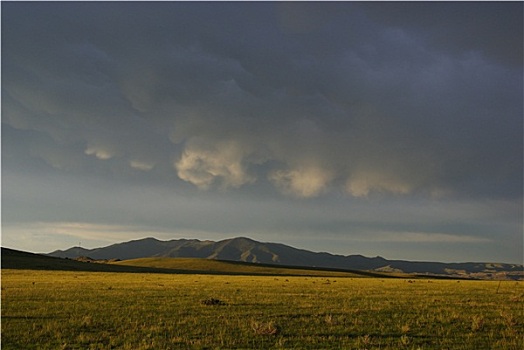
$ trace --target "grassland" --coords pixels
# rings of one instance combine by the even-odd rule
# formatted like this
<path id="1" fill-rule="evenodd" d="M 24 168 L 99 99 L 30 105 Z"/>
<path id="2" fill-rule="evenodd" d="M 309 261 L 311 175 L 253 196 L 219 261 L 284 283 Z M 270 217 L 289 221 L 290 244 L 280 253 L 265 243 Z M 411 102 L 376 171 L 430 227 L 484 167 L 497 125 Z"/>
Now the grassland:
<path id="1" fill-rule="evenodd" d="M 181 274 L 28 270 L 2 269 L 2 349 L 161 349 L 192 348 L 245 348 L 254 349 L 277 348 L 308 349 L 330 348 L 343 349 L 524 349 L 524 285 L 520 282 L 387 279 L 377 278 Z"/>

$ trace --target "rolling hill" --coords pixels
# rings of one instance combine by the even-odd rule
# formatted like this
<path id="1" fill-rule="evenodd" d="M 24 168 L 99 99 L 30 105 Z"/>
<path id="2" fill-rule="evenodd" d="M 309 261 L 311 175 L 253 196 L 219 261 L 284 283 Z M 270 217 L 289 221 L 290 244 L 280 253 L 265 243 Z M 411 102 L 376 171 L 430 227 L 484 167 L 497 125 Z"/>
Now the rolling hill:
<path id="1" fill-rule="evenodd" d="M 524 277 L 523 266 L 515 264 L 489 263 L 458 263 L 416 262 L 397 260 L 387 260 L 380 257 L 370 258 L 359 255 L 342 256 L 323 252 L 313 252 L 276 243 L 264 243 L 243 237 L 238 237 L 219 241 L 202 241 L 195 239 L 185 239 L 165 241 L 161 241 L 154 238 L 148 238 L 121 243 L 94 249 L 86 249 L 78 247 L 74 247 L 64 251 L 58 250 L 49 254 L 50 256 L 66 258 L 76 258 L 80 256 L 88 256 L 94 259 L 120 259 L 124 260 L 155 257 L 188 258 L 196 258 L 287 266 L 295 266 L 336 269 L 435 275 L 440 276 L 477 278 L 520 279 Z"/>
<path id="2" fill-rule="evenodd" d="M 216 274 L 268 275 L 303 276 L 328 277 L 379 277 L 383 278 L 400 277 L 410 277 L 404 274 L 370 272 L 364 271 L 354 271 L 338 269 L 285 266 L 243 262 L 195 258 L 169 258 L 161 257 L 159 258 L 143 258 L 126 260 L 110 263 L 121 266 L 130 266 L 166 269 L 197 273 Z"/>
<path id="3" fill-rule="evenodd" d="M 152 273 L 183 274 L 197 274 L 267 276 L 298 276 L 321 277 L 379 277 L 384 278 L 409 277 L 405 275 L 386 273 L 377 273 L 361 271 L 351 271 L 332 269 L 289 267 L 241 262 L 227 261 L 197 258 L 143 258 L 118 261 L 112 260 L 95 260 L 85 257 L 80 257 L 75 259 L 54 257 L 15 250 L 7 248 L 1 248 L 1 269 L 43 270 L 68 271 L 100 272 Z"/>
<path id="4" fill-rule="evenodd" d="M 163 272 L 157 268 L 153 268 L 134 266 L 121 266 L 109 264 L 104 264 L 88 263 L 74 260 L 67 258 L 60 258 L 26 252 L 2 247 L 1 250 L 1 268 L 6 269 L 42 270 L 75 271 L 108 272 Z"/>

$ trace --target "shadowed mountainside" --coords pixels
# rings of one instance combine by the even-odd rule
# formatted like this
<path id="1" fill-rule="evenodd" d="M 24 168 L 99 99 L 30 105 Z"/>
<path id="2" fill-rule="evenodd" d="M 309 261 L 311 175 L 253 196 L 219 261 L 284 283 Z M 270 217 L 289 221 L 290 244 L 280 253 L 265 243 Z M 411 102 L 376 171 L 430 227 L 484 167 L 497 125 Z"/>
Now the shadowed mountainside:
<path id="1" fill-rule="evenodd" d="M 155 268 L 128 266 L 122 266 L 107 264 L 88 263 L 74 260 L 48 256 L 39 254 L 30 253 L 2 247 L 1 250 L 1 265 L 2 269 L 16 269 L 39 270 L 79 271 L 108 272 L 163 272 L 162 269 Z"/>
<path id="2" fill-rule="evenodd" d="M 110 260 L 96 260 L 83 256 L 75 259 L 54 257 L 15 250 L 7 248 L 2 248 L 2 269 L 45 270 L 99 272 L 153 273 L 184 274 L 242 275 L 285 276 L 334 277 L 366 277 L 399 278 L 410 276 L 400 274 L 357 271 L 351 271 L 336 269 L 308 268 L 287 266 L 281 266 L 197 258 L 147 258 L 118 261 Z"/>
<path id="3" fill-rule="evenodd" d="M 435 275 L 459 277 L 510 279 L 520 279 L 524 276 L 523 265 L 495 263 L 457 263 L 415 262 L 396 260 L 387 260 L 381 257 L 369 258 L 359 255 L 336 255 L 323 252 L 319 253 L 291 247 L 283 244 L 258 242 L 245 237 L 239 237 L 216 242 L 191 239 L 186 239 L 163 241 L 152 238 L 148 238 L 116 244 L 101 248 L 87 249 L 76 247 L 64 251 L 58 250 L 48 255 L 58 257 L 76 258 L 80 256 L 88 256 L 94 259 L 120 259 L 124 260 L 151 257 L 171 257 L 198 258 L 290 266 L 295 266 L 388 272 Z"/>

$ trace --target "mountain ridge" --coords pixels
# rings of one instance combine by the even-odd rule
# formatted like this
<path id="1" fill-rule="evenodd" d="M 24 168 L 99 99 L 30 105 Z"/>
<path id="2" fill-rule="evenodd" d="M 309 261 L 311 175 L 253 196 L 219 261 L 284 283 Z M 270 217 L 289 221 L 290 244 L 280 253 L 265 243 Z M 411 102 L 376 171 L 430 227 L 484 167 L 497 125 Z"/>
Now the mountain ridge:
<path id="1" fill-rule="evenodd" d="M 524 279 L 523 266 L 517 264 L 474 262 L 454 263 L 390 260 L 380 257 L 367 257 L 360 255 L 340 255 L 323 252 L 314 252 L 289 246 L 279 243 L 261 242 L 245 237 L 237 237 L 216 241 L 192 239 L 181 239 L 162 241 L 152 237 L 144 238 L 93 249 L 87 249 L 79 247 L 73 247 L 66 250 L 59 250 L 46 254 L 50 256 L 73 259 L 82 256 L 88 256 L 93 259 L 119 259 L 123 260 L 153 257 L 186 258 L 199 258 L 230 261 L 236 261 L 284 266 L 322 267 L 383 272 L 393 272 L 489 279 Z"/>

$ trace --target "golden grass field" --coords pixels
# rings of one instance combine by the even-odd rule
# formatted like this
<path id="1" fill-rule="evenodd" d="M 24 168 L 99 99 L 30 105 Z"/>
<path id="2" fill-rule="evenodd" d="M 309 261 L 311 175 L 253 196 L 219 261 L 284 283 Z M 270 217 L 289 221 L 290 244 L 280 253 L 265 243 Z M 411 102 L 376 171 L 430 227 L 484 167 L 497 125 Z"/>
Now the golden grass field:
<path id="1" fill-rule="evenodd" d="M 178 349 L 197 348 L 220 349 L 519 349 L 524 349 L 524 283 L 512 281 L 469 281 L 343 276 L 268 276 L 188 273 L 182 274 L 30 270 L 3 268 L 2 273 L 2 349 Z"/>

